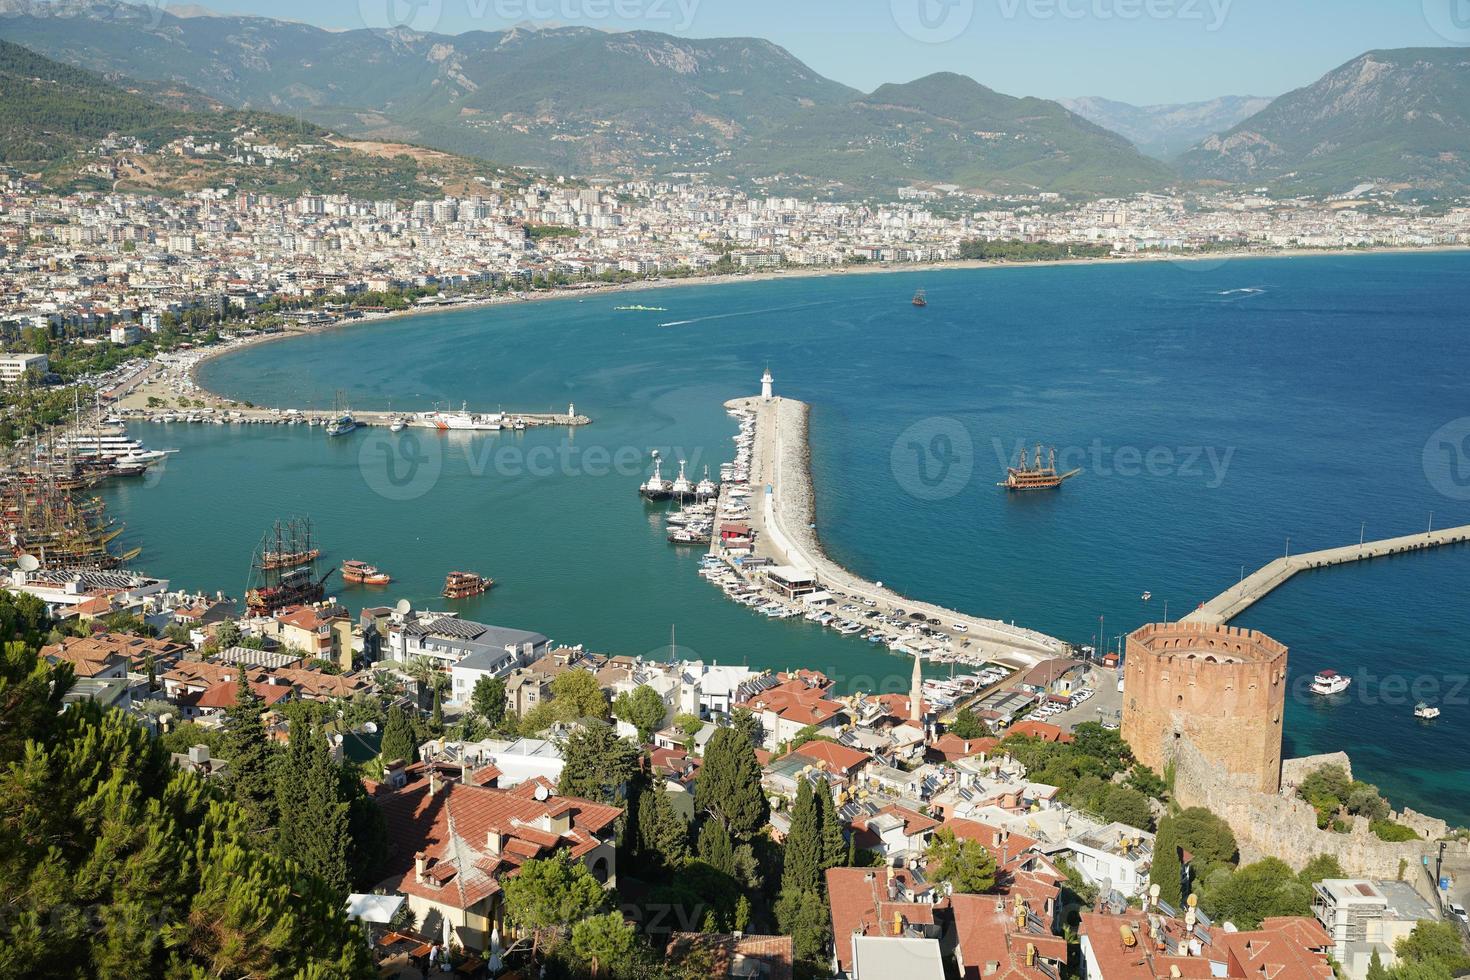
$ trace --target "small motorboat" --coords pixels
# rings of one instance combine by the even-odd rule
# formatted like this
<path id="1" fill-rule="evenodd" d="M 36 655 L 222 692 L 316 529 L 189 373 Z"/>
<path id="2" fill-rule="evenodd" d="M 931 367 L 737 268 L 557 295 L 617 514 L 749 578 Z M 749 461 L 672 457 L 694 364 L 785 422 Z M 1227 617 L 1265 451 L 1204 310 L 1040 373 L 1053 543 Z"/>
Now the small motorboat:
<path id="1" fill-rule="evenodd" d="M 1324 696 L 1331 696 L 1345 691 L 1351 685 L 1351 678 L 1341 674 L 1332 669 L 1325 669 L 1318 672 L 1314 677 L 1310 687 L 1312 693 Z"/>
<path id="2" fill-rule="evenodd" d="M 1419 702 L 1415 707 L 1413 711 L 1415 717 L 1422 720 L 1431 720 L 1439 717 L 1441 712 L 1439 707 L 1430 705 L 1425 702 Z"/>

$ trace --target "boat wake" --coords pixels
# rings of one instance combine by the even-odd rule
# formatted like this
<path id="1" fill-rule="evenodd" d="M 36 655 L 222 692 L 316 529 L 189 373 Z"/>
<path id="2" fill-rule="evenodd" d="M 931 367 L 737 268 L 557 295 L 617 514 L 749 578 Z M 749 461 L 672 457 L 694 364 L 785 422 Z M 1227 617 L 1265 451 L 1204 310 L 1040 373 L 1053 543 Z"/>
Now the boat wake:
<path id="1" fill-rule="evenodd" d="M 1245 287 L 1220 291 L 1216 294 L 1222 296 L 1239 295 L 1257 295 L 1265 292 L 1264 288 L 1256 287 Z"/>
<path id="2" fill-rule="evenodd" d="M 657 325 L 660 327 L 675 327 L 715 320 L 792 311 L 828 305 L 832 305 L 833 300 L 771 308 L 716 314 L 688 319 L 665 322 Z"/>

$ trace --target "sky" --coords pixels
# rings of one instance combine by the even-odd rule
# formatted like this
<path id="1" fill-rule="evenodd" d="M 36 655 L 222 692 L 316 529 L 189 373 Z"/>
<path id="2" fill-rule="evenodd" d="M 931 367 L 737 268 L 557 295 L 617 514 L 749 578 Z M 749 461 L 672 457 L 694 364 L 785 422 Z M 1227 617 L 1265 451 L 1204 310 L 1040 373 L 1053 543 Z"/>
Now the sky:
<path id="1" fill-rule="evenodd" d="M 1003 93 L 1051 98 L 1098 96 L 1136 104 L 1180 103 L 1230 95 L 1274 96 L 1310 83 L 1331 69 L 1372 48 L 1470 43 L 1470 0 L 204 0 L 210 9 L 298 20 L 333 29 L 402 25 L 451 34 L 469 30 L 498 30 L 518 23 L 579 24 L 611 30 L 648 29 L 689 37 L 758 36 L 780 44 L 819 73 L 864 91 L 943 70 L 966 74 Z M 178 0 L 134 0 L 156 6 L 179 8 Z"/>

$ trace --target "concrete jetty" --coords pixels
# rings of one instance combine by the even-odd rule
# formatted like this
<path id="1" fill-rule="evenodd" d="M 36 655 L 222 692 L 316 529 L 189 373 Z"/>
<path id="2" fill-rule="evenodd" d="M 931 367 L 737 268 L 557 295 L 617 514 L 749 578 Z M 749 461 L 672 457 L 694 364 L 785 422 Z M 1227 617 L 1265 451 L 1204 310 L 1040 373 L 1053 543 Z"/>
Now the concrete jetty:
<path id="1" fill-rule="evenodd" d="M 808 405 L 794 399 L 754 397 L 730 400 L 726 408 L 754 413 L 756 421 L 749 483 L 752 493 L 750 522 L 755 532 L 755 553 L 778 564 L 810 570 L 824 589 L 875 603 L 874 608 L 887 613 L 919 614 L 939 621 L 938 629 L 951 634 L 955 644 L 1009 666 L 1025 667 L 1069 652 L 1066 643 L 1043 633 L 941 607 L 901 595 L 874 582 L 866 581 L 831 560 L 822 548 L 816 534 L 808 449 Z"/>
<path id="2" fill-rule="evenodd" d="M 198 424 L 303 424 L 328 421 L 334 414 L 329 410 L 312 409 L 223 407 L 151 409 L 134 407 L 114 410 L 113 414 L 127 421 L 138 421 Z M 589 424 L 592 420 L 584 414 L 504 412 L 501 427 L 504 431 L 514 430 L 518 421 L 526 427 L 552 426 L 579 426 Z M 353 411 L 352 415 L 360 427 L 388 426 L 396 418 L 402 418 L 409 428 L 438 428 L 417 412 Z M 456 430 L 461 431 L 495 431 L 491 430 Z"/>
<path id="3" fill-rule="evenodd" d="M 1236 617 L 1301 571 L 1414 552 L 1470 542 L 1470 525 L 1373 541 L 1276 558 L 1249 576 L 1244 577 L 1238 585 L 1215 597 L 1184 617 L 1182 621 L 1221 625 Z"/>

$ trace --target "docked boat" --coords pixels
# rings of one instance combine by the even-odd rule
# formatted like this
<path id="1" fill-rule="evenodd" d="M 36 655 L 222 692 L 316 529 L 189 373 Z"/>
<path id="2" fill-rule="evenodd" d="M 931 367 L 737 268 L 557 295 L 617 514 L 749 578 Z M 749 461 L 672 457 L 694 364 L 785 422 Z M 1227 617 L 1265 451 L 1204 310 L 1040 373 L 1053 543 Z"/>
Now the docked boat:
<path id="1" fill-rule="evenodd" d="M 1028 455 L 1025 447 L 1021 449 L 1017 466 L 1007 468 L 1007 478 L 997 485 L 1009 490 L 1024 491 L 1054 488 L 1080 473 L 1080 469 L 1074 469 L 1065 473 L 1059 473 L 1056 468 L 1056 450 L 1052 447 L 1047 458 L 1043 456 L 1042 446 L 1036 445 L 1034 461 L 1028 463 Z"/>
<path id="2" fill-rule="evenodd" d="M 471 572 L 453 571 L 447 576 L 442 595 L 449 599 L 462 599 L 480 595 L 490 590 L 494 584 L 494 580 Z"/>
<path id="3" fill-rule="evenodd" d="M 247 590 L 246 597 L 247 610 L 251 616 L 267 616 L 287 606 L 313 603 L 321 601 L 325 595 L 324 584 L 326 575 L 318 580 L 307 566 L 300 566 L 282 572 L 274 583 L 261 585 Z"/>
<path id="4" fill-rule="evenodd" d="M 714 499 L 718 494 L 718 485 L 709 477 L 709 468 L 706 464 L 703 477 L 695 487 L 695 495 L 697 500 L 706 501 Z"/>
<path id="5" fill-rule="evenodd" d="M 401 432 L 406 428 L 407 424 L 406 420 L 401 416 L 395 416 L 389 420 L 389 428 L 390 432 L 397 433 Z"/>
<path id="6" fill-rule="evenodd" d="M 695 495 L 695 484 L 686 476 L 686 460 L 680 460 L 677 478 L 671 483 L 670 492 L 673 498 L 682 502 Z"/>
<path id="7" fill-rule="evenodd" d="M 500 413 L 472 413 L 467 410 L 467 406 L 463 405 L 459 412 L 437 410 L 418 414 L 417 421 L 418 425 L 443 431 L 497 431 L 504 427 L 504 415 Z"/>
<path id="8" fill-rule="evenodd" d="M 1312 693 L 1324 696 L 1331 696 L 1345 691 L 1351 685 L 1351 678 L 1340 674 L 1332 669 L 1325 669 L 1318 672 L 1314 677 L 1310 687 Z"/>
<path id="9" fill-rule="evenodd" d="M 1430 705 L 1425 702 L 1419 702 L 1415 707 L 1413 712 L 1415 717 L 1422 720 L 1431 720 L 1439 717 L 1441 712 L 1439 707 Z"/>
<path id="10" fill-rule="evenodd" d="M 639 493 L 648 501 L 660 501 L 667 500 L 671 497 L 673 489 L 673 482 L 663 479 L 661 475 L 661 456 L 655 449 L 652 453 L 653 465 L 653 472 L 649 479 L 639 486 Z"/>
<path id="11" fill-rule="evenodd" d="M 375 566 L 358 560 L 345 560 L 340 571 L 345 582 L 368 585 L 388 585 L 391 581 L 390 575 L 382 571 Z"/>

